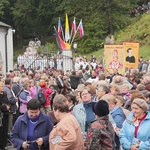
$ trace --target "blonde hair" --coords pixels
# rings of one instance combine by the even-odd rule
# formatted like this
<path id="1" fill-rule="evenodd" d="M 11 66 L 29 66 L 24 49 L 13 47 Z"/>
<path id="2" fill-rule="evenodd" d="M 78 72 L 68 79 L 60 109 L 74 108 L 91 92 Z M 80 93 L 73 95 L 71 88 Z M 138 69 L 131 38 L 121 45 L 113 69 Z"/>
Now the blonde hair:
<path id="1" fill-rule="evenodd" d="M 117 100 L 116 99 L 113 95 L 107 94 L 106 94 L 100 98 L 102 99 L 100 100 L 104 100 L 109 104 L 113 104 L 111 103 L 117 104 Z"/>

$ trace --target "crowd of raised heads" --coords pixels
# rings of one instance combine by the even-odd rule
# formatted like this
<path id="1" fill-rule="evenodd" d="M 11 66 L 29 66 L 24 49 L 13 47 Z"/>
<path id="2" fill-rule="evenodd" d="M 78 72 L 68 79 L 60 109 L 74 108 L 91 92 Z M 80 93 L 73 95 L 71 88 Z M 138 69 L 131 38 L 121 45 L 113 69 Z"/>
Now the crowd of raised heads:
<path id="1" fill-rule="evenodd" d="M 27 70 L 25 69 L 21 70 L 17 68 L 6 73 L 6 76 L 1 76 L 0 87 L 0 111 L 2 115 L 1 120 L 0 131 L 3 129 L 3 134 L 0 132 L 0 136 L 4 136 L 6 139 L 0 137 L 0 147 L 6 147 L 7 143 L 7 133 L 11 134 L 11 140 L 17 149 L 20 147 L 26 148 L 33 145 L 24 141 L 28 140 L 31 141 L 36 141 L 32 138 L 34 134 L 29 134 L 32 130 L 33 133 L 37 121 L 44 114 L 49 116 L 50 120 L 46 120 L 44 126 L 46 131 L 42 133 L 39 133 L 43 135 L 36 135 L 37 140 L 36 142 L 39 146 L 43 145 L 44 140 L 46 140 L 50 148 L 55 150 L 55 143 L 57 148 L 63 149 L 65 145 L 63 141 L 68 140 L 68 147 L 76 150 L 81 149 L 92 149 L 96 150 L 101 149 L 114 150 L 118 150 L 122 147 L 124 149 L 138 150 L 139 149 L 149 149 L 150 145 L 149 141 L 150 133 L 149 134 L 150 126 L 150 116 L 149 112 L 150 108 L 150 87 L 149 62 L 144 61 L 140 57 L 139 64 L 139 68 L 127 70 L 124 75 L 120 74 L 117 69 L 113 69 L 113 74 L 106 70 L 102 62 L 102 57 L 98 60 L 93 56 L 91 56 L 91 60 L 87 61 L 86 57 L 76 56 L 73 58 L 74 64 L 74 71 L 69 71 L 63 72 L 63 70 L 58 70 L 54 67 L 50 68 L 47 70 Z M 27 127 L 19 122 L 27 117 L 31 130 L 27 130 Z M 19 125 L 23 126 L 29 135 L 26 135 L 27 139 L 25 139 L 24 134 L 16 127 Z M 29 101 L 36 101 L 40 102 L 41 106 L 34 107 L 32 103 L 28 106 Z M 22 144 L 18 138 L 17 140 L 17 134 L 24 138 Z M 49 132 L 46 139 L 37 136 L 43 136 Z M 46 130 L 48 128 L 47 123 L 51 123 L 50 128 Z M 74 140 L 69 142 L 69 136 Z M 41 98 L 42 92 L 43 91 L 44 98 Z M 57 125 L 53 128 L 52 124 Z M 43 132 L 45 129 L 41 127 Z M 35 110 L 40 109 L 40 112 Z M 77 140 L 76 133 L 77 137 L 81 140 Z"/>

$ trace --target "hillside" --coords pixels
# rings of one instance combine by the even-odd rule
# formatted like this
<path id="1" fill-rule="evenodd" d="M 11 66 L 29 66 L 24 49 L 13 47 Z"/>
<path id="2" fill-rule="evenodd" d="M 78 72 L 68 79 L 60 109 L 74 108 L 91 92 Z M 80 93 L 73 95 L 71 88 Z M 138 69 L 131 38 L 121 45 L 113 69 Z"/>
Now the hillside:
<path id="1" fill-rule="evenodd" d="M 116 39 L 116 43 L 120 43 L 122 41 L 127 41 L 132 40 L 130 41 L 140 42 L 140 56 L 144 57 L 145 59 L 149 59 L 150 57 L 150 25 L 149 27 L 150 19 L 150 14 L 145 14 L 141 16 L 138 16 L 134 19 L 133 20 L 132 24 L 130 25 L 126 28 L 115 35 Z"/>
<path id="2" fill-rule="evenodd" d="M 150 14 L 143 14 L 145 15 L 134 17 L 136 18 L 130 18 L 132 19 L 132 23 L 124 29 L 116 33 L 115 34 L 115 43 L 117 44 L 121 44 L 123 40 L 124 41 L 128 41 L 139 42 L 140 44 L 140 56 L 141 56 L 145 59 L 150 59 L 150 25 L 149 27 L 150 19 Z M 89 59 L 91 55 L 95 55 L 97 59 L 98 58 L 102 55 L 103 55 L 104 49 L 101 49 L 101 50 L 87 54 L 86 55 L 88 59 Z"/>

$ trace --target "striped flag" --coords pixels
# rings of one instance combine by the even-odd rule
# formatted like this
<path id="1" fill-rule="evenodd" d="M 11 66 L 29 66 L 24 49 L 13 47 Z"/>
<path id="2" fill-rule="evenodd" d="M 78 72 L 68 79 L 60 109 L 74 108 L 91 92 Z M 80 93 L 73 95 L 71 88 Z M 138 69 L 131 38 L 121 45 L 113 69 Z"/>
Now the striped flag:
<path id="1" fill-rule="evenodd" d="M 79 34 L 81 39 L 84 35 L 84 32 L 82 22 L 82 21 L 81 19 L 78 27 L 80 33 Z"/>
<path id="2" fill-rule="evenodd" d="M 76 33 L 76 25 L 75 16 L 74 19 L 72 23 L 72 29 L 74 36 Z"/>
<path id="3" fill-rule="evenodd" d="M 66 18 L 65 31 L 65 40 L 67 43 L 70 38 L 69 30 L 69 26 L 68 15 L 66 13 Z"/>
<path id="4" fill-rule="evenodd" d="M 60 36 L 62 32 L 62 26 L 60 18 L 59 17 L 58 24 L 58 31 L 57 31 Z"/>

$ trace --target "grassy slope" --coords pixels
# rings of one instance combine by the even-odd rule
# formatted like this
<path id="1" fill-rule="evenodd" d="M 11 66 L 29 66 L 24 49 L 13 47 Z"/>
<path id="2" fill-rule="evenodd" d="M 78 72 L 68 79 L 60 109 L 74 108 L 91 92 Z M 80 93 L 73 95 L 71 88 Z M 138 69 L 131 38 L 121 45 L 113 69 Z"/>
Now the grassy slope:
<path id="1" fill-rule="evenodd" d="M 126 40 L 130 40 L 132 35 L 133 39 L 133 41 L 138 42 L 140 42 L 140 56 L 142 56 L 146 59 L 150 58 L 150 25 L 149 27 L 150 21 L 150 14 L 146 14 L 142 15 L 142 17 L 138 16 L 136 17 L 138 18 L 133 19 L 133 20 L 132 24 L 127 27 L 126 29 L 122 30 L 118 33 L 117 32 L 116 38 L 116 42 L 119 43 L 121 41 Z"/>
<path id="2" fill-rule="evenodd" d="M 133 19 L 132 17 L 132 22 L 129 26 L 122 30 L 117 33 L 115 33 L 115 39 L 116 39 L 115 43 L 117 44 L 121 44 L 122 41 L 129 41 L 131 38 L 132 37 L 134 42 L 140 42 L 140 56 L 141 56 L 145 59 L 150 59 L 150 25 L 149 27 L 150 21 L 150 14 L 145 14 L 141 16 L 137 16 L 137 17 Z M 84 54 L 88 57 L 86 58 L 90 58 L 91 55 L 95 55 L 97 59 L 98 58 L 102 55 L 103 55 L 104 49 L 101 49 L 101 50 L 94 52 L 93 52 L 89 54 Z"/>

